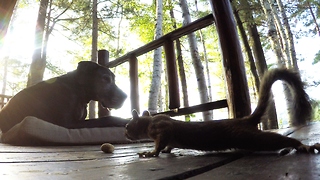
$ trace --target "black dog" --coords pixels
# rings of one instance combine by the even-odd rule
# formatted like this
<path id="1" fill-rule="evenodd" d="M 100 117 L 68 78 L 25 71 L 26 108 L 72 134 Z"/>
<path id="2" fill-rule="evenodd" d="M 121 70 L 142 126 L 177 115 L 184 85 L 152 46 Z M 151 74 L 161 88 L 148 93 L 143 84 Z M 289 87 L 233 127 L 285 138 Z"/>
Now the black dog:
<path id="1" fill-rule="evenodd" d="M 23 90 L 15 95 L 0 112 L 0 128 L 3 134 L 11 128 L 22 121 L 27 116 L 34 116 L 54 124 L 68 128 L 87 128 L 96 127 L 125 126 L 127 120 L 112 116 L 89 120 L 85 120 L 87 113 L 87 105 L 90 100 L 98 101 L 106 108 L 120 108 L 127 96 L 123 91 L 116 86 L 115 81 L 115 75 L 107 68 L 90 61 L 84 61 L 79 63 L 77 69 L 64 75 L 44 81 Z"/>

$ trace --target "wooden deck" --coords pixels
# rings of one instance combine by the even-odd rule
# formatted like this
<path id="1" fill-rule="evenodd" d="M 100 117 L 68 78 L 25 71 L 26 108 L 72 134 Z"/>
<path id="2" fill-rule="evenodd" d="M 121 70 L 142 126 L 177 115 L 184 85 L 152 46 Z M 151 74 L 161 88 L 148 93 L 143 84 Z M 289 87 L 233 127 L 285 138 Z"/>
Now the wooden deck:
<path id="1" fill-rule="evenodd" d="M 293 152 L 285 156 L 280 156 L 275 152 L 265 152 L 253 153 L 240 151 L 220 152 L 203 152 L 191 150 L 184 150 L 178 149 L 174 150 L 173 154 L 162 154 L 157 158 L 139 158 L 137 152 L 149 150 L 153 149 L 153 143 L 140 143 L 136 144 L 115 145 L 115 150 L 113 154 L 106 154 L 100 151 L 100 146 L 81 146 L 27 147 L 15 146 L 0 144 L 0 179 L 42 179 L 118 179 L 184 179 L 188 178 L 193 179 L 217 179 L 221 180 L 226 179 L 257 179 L 261 180 L 268 179 L 302 179 L 310 180 L 315 179 L 320 179 L 320 154 L 300 154 Z M 320 123 L 315 123 L 297 130 L 289 129 L 277 131 L 279 132 L 301 140 L 307 144 L 312 144 L 320 141 Z"/>

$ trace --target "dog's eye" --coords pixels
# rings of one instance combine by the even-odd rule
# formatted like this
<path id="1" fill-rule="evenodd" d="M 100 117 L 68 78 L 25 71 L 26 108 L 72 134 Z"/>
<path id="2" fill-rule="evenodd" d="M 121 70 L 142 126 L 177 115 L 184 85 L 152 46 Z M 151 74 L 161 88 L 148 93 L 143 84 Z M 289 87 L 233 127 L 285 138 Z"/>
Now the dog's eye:
<path id="1" fill-rule="evenodd" d="M 103 76 L 103 80 L 107 83 L 110 83 L 111 82 L 111 78 L 108 76 Z"/>

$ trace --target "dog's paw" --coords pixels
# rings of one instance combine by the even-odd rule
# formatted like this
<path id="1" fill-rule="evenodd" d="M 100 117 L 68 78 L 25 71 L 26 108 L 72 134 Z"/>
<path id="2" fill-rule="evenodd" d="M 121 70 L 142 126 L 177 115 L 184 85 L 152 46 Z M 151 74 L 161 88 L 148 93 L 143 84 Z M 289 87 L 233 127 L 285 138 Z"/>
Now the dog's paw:
<path id="1" fill-rule="evenodd" d="M 284 148 L 286 149 L 282 149 L 279 153 L 280 156 L 283 156 L 288 154 L 294 149 L 292 148 Z"/>

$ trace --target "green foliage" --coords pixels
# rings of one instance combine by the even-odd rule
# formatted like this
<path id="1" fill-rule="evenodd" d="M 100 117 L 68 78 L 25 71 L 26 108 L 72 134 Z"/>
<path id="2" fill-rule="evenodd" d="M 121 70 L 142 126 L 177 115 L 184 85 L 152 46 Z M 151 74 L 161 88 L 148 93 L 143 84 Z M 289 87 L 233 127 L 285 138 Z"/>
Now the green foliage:
<path id="1" fill-rule="evenodd" d="M 155 29 L 156 17 L 155 13 L 155 9 L 154 5 L 145 5 L 144 9 L 139 12 L 138 16 L 135 17 L 130 19 L 130 27 L 129 29 L 134 32 L 137 33 L 140 38 L 141 41 L 145 43 L 152 41 L 154 39 Z"/>
<path id="2" fill-rule="evenodd" d="M 312 120 L 316 121 L 320 121 L 320 101 L 314 100 L 311 101 L 311 102 L 313 110 L 313 115 Z"/>
<path id="3" fill-rule="evenodd" d="M 290 15 L 290 19 L 292 19 L 296 22 L 291 24 L 294 28 L 295 27 L 297 23 L 295 23 L 298 21 L 302 22 L 305 27 L 304 29 L 307 27 L 307 30 L 302 30 L 299 33 L 296 37 L 305 36 L 312 34 L 314 35 L 318 34 L 315 27 L 314 20 L 311 14 L 311 9 L 317 19 L 318 18 L 320 17 L 320 2 L 317 0 L 300 0 L 298 1 L 291 1 L 291 2 L 287 4 L 287 8 Z"/>
<path id="4" fill-rule="evenodd" d="M 0 73 L 0 82 L 2 83 L 1 81 L 6 81 L 7 86 L 5 94 L 8 95 L 13 95 L 20 91 L 22 89 L 26 87 L 26 84 L 28 75 L 29 65 L 20 61 L 16 59 L 8 59 L 7 70 L 7 79 L 4 79 L 3 75 L 4 59 L 1 59 L 0 62 L 0 69 L 1 67 Z"/>
<path id="5" fill-rule="evenodd" d="M 313 65 L 318 63 L 320 60 L 320 49 L 316 54 L 312 64 L 313 64 Z"/>
<path id="6" fill-rule="evenodd" d="M 54 75 L 52 76 L 58 76 L 62 75 L 66 73 L 66 71 L 57 66 L 56 66 L 50 62 L 47 62 L 46 68 Z"/>

